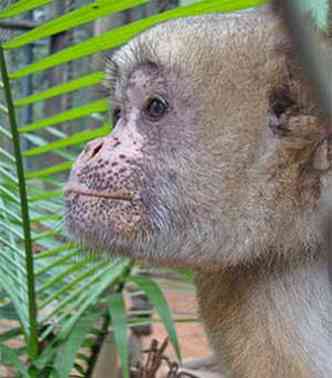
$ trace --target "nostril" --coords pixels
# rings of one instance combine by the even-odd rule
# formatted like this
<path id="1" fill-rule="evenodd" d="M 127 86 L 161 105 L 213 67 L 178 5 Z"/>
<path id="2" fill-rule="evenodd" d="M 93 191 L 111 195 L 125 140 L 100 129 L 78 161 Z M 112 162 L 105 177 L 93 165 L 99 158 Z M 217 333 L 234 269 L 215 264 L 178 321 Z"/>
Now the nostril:
<path id="1" fill-rule="evenodd" d="M 94 158 L 100 151 L 102 149 L 102 145 L 104 144 L 101 143 L 97 145 L 97 147 L 96 145 L 92 151 L 90 158 Z"/>
<path id="2" fill-rule="evenodd" d="M 86 158 L 89 160 L 89 159 L 93 159 L 101 150 L 103 146 L 103 141 L 100 141 L 96 143 L 96 141 L 93 142 L 88 144 L 85 151 Z"/>

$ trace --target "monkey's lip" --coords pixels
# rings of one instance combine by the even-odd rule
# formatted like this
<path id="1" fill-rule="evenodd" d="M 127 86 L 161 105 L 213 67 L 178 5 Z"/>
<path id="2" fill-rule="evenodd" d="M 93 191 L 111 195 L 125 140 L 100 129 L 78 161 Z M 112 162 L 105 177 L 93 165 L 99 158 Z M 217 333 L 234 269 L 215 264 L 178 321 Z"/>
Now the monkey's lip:
<path id="1" fill-rule="evenodd" d="M 64 195 L 68 195 L 72 193 L 79 194 L 85 196 L 101 198 L 115 200 L 129 201 L 129 202 L 134 200 L 137 196 L 135 193 L 128 191 L 122 190 L 124 191 L 119 191 L 109 192 L 92 190 L 84 188 L 78 185 L 67 185 L 64 190 Z"/>

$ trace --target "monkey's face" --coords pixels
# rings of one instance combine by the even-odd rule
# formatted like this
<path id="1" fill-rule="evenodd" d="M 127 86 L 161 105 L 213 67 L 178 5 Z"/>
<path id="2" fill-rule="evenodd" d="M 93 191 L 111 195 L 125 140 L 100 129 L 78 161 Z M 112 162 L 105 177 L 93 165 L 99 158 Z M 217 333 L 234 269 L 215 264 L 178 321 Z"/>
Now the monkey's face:
<path id="1" fill-rule="evenodd" d="M 262 91 L 257 89 L 256 79 L 241 66 L 257 65 L 256 60 L 252 63 L 242 57 L 238 77 L 235 68 L 239 61 L 238 49 L 233 47 L 233 33 L 225 33 L 238 23 L 237 17 L 224 20 L 222 15 L 181 20 L 163 24 L 146 32 L 118 51 L 112 59 L 107 68 L 111 90 L 110 99 L 113 113 L 114 129 L 109 136 L 90 143 L 79 157 L 73 169 L 65 191 L 66 207 L 66 224 L 69 234 L 86 246 L 95 250 L 155 261 L 160 264 L 200 266 L 208 261 L 213 268 L 219 258 L 221 245 L 228 245 L 229 252 L 234 248 L 227 240 L 234 230 L 235 214 L 240 201 L 237 188 L 244 188 L 239 179 L 244 178 L 243 167 L 248 165 L 248 145 L 255 137 L 262 115 L 257 106 Z M 253 118 L 244 112 L 240 107 L 257 110 Z M 246 133 L 245 138 L 240 137 L 240 124 Z M 262 54 L 257 58 L 264 63 L 266 55 Z M 239 36 L 236 42 L 242 46 L 243 37 Z M 253 99 L 252 104 L 247 104 L 247 98 Z M 245 82 L 245 88 L 240 87 L 241 81 Z M 221 34 L 215 33 L 220 28 Z"/>
<path id="2" fill-rule="evenodd" d="M 65 189 L 66 225 L 70 235 L 91 249 L 109 251 L 113 254 L 123 254 L 139 258 L 150 252 L 152 258 L 156 249 L 162 238 L 166 244 L 168 238 L 176 238 L 176 233 L 187 232 L 190 211 L 182 189 L 188 161 L 193 160 L 194 127 L 185 129 L 184 125 L 193 125 L 197 123 L 194 96 L 188 96 L 188 89 L 184 90 L 183 81 L 176 83 L 176 73 L 166 71 L 154 64 L 148 63 L 136 66 L 127 76 L 125 85 L 120 79 L 114 85 L 111 98 L 114 128 L 110 135 L 89 143 L 76 161 Z"/>
<path id="3" fill-rule="evenodd" d="M 307 221 L 304 207 L 308 208 L 310 218 L 318 197 L 319 179 L 317 175 L 305 177 L 303 168 L 317 140 L 300 133 L 309 127 L 295 127 L 302 122 L 317 124 L 301 114 L 295 114 L 284 139 L 275 135 L 268 125 L 274 107 L 278 110 L 272 117 L 273 125 L 293 114 L 282 106 L 277 108 L 275 98 L 271 94 L 276 87 L 287 85 L 292 87 L 284 53 L 280 48 L 285 42 L 285 35 L 276 19 L 257 13 L 245 12 L 240 16 L 207 16 L 182 19 L 160 25 L 146 32 L 119 50 L 112 59 L 107 71 L 109 77 L 114 129 L 110 135 L 90 143 L 77 160 L 66 188 L 66 224 L 70 235 L 91 249 L 153 261 L 159 264 L 217 268 L 222 264 L 237 264 L 279 242 L 286 251 L 303 242 L 306 228 L 312 221 Z M 303 106 L 295 106 L 297 113 Z"/>

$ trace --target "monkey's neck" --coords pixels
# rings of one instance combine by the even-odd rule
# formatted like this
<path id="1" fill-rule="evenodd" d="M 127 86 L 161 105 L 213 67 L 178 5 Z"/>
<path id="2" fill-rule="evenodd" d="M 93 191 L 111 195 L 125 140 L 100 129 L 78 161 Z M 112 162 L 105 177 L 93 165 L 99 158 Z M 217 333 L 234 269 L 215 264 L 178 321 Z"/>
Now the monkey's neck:
<path id="1" fill-rule="evenodd" d="M 235 268 L 231 270 L 215 272 L 201 272 L 196 275 L 196 279 L 201 316 L 204 320 L 209 340 L 219 359 L 223 361 L 227 369 L 232 372 L 228 377 L 235 378 L 319 378 L 332 376 L 332 365 L 329 359 L 332 343 L 327 327 L 330 296 L 326 261 L 312 261 L 297 265 L 287 264 L 271 267 Z"/>

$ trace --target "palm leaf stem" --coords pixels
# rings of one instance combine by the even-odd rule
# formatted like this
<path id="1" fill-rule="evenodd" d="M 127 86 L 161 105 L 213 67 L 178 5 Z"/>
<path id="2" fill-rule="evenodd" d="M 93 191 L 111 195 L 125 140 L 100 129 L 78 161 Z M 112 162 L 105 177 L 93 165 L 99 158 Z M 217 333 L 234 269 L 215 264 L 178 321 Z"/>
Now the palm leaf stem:
<path id="1" fill-rule="evenodd" d="M 10 83 L 7 70 L 4 51 L 1 43 L 0 46 L 0 66 L 3 84 L 4 84 L 4 93 L 8 108 L 8 113 L 9 123 L 12 135 L 12 139 L 16 164 L 21 209 L 21 213 L 23 222 L 24 244 L 25 250 L 25 258 L 27 277 L 28 298 L 29 330 L 24 332 L 27 344 L 27 351 L 30 361 L 33 361 L 38 355 L 38 339 L 37 308 L 35 290 L 34 266 L 32 244 L 30 221 L 29 210 L 24 172 L 23 160 L 22 155 L 14 105 L 10 87 Z M 37 377 L 37 371 L 33 369 L 30 372 L 32 378 Z"/>

